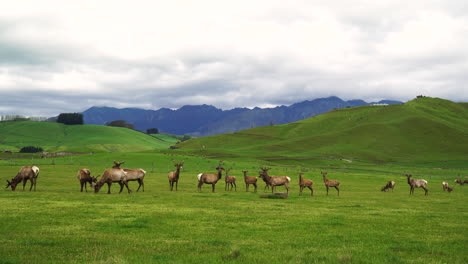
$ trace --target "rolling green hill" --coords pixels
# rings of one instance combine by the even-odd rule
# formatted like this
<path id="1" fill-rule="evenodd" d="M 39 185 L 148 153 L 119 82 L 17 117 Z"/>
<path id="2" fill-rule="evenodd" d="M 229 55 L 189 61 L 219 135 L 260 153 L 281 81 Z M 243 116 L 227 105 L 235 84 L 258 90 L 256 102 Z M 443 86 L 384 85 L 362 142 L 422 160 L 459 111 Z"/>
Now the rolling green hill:
<path id="1" fill-rule="evenodd" d="M 94 125 L 64 125 L 59 123 L 37 122 L 0 122 L 0 149 L 8 149 L 16 151 L 25 146 L 38 146 L 49 152 L 67 151 L 78 152 L 131 152 L 148 151 L 168 148 L 172 143 L 160 140 L 139 132 L 125 128 Z"/>
<path id="2" fill-rule="evenodd" d="M 193 152 L 209 156 L 229 157 L 244 156 L 269 160 L 321 158 L 341 158 L 349 160 L 363 160 L 375 162 L 400 161 L 433 161 L 466 159 L 468 155 L 468 111 L 467 104 L 457 103 L 442 99 L 425 97 L 416 99 L 400 105 L 376 106 L 366 106 L 336 110 L 304 120 L 283 125 L 273 126 L 267 126 L 221 135 L 199 138 L 178 144 L 180 152 Z"/>

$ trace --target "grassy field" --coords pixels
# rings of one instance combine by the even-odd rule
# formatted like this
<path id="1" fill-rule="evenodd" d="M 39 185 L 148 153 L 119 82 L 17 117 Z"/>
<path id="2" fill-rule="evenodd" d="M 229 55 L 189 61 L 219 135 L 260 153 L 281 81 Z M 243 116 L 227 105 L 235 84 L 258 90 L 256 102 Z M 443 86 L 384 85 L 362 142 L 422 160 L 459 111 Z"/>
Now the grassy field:
<path id="1" fill-rule="evenodd" d="M 160 149 L 167 149 L 172 143 L 167 141 L 159 140 L 146 134 L 125 128 L 94 125 L 64 125 L 59 123 L 37 122 L 0 122 L 0 150 L 7 149 L 18 152 L 20 148 L 26 146 L 38 146 L 49 152 L 69 151 L 72 152 L 127 152 L 152 151 Z"/>
<path id="2" fill-rule="evenodd" d="M 202 194 L 196 191 L 196 174 L 202 171 L 212 172 L 218 161 L 191 156 L 177 156 L 153 153 L 97 153 L 99 154 L 56 158 L 53 166 L 50 159 L 37 159 L 32 161 L 41 168 L 37 192 L 7 190 L 0 192 L 1 209 L 0 248 L 0 263 L 200 263 L 468 263 L 468 225 L 467 186 L 456 186 L 451 194 L 442 191 L 441 180 L 448 180 L 452 186 L 454 177 L 468 174 L 468 162 L 415 164 L 394 163 L 390 164 L 352 163 L 335 160 L 312 162 L 302 166 L 286 166 L 247 159 L 225 160 L 226 167 L 235 166 L 230 175 L 238 175 L 237 193 L 224 191 L 224 182 L 218 182 L 216 193 L 210 193 L 210 186 L 204 186 Z M 94 175 L 99 174 L 115 160 L 125 160 L 128 167 L 141 167 L 148 171 L 145 181 L 145 192 L 118 194 L 119 185 L 113 184 L 111 196 L 106 194 L 106 185 L 99 194 L 79 192 L 79 184 L 75 176 L 77 169 L 89 167 Z M 270 166 L 273 175 L 289 175 L 293 178 L 290 197 L 286 200 L 261 199 L 264 183 L 259 183 L 259 193 L 246 192 L 240 176 L 243 169 L 249 170 L 251 175 L 257 175 L 259 166 Z M 178 193 L 168 191 L 167 172 L 172 169 L 171 159 L 185 160 L 185 167 L 181 174 Z M 412 173 L 429 181 L 429 196 L 425 196 L 419 188 L 413 197 L 408 197 L 409 190 L 404 173 Z M 0 162 L 2 182 L 14 175 L 21 164 L 31 163 L 31 159 L 14 159 Z M 298 195 L 297 174 L 300 170 L 315 183 L 315 194 L 312 198 L 306 191 L 302 197 Z M 319 171 L 328 171 L 329 178 L 341 181 L 341 196 L 337 196 L 333 189 L 327 197 Z M 395 192 L 383 193 L 378 189 L 389 180 L 396 180 Z M 136 189 L 137 183 L 130 183 L 130 188 Z"/>
<path id="3" fill-rule="evenodd" d="M 175 143 L 169 138 L 154 138 L 131 130 L 96 126 L 64 126 L 59 124 L 24 122 L 0 124 L 0 148 L 14 148 L 25 144 L 45 147 L 49 151 L 63 150 L 96 153 L 43 159 L 34 154 L 0 153 L 0 182 L 11 179 L 21 166 L 35 164 L 41 168 L 36 192 L 6 189 L 0 192 L 0 263 L 468 263 L 468 186 L 455 185 L 454 178 L 468 178 L 468 105 L 432 98 L 423 98 L 401 105 L 383 107 L 373 106 L 337 110 L 305 120 L 285 125 L 262 127 L 229 134 L 194 139 L 178 144 L 176 151 L 167 148 Z M 114 184 L 109 196 L 105 185 L 99 194 L 80 192 L 76 172 L 82 168 L 89 168 L 94 176 L 112 166 L 112 160 L 125 161 L 125 168 L 143 168 L 148 172 L 145 178 L 145 192 L 118 194 L 118 184 Z M 270 167 L 271 175 L 289 175 L 292 179 L 289 199 L 262 199 L 264 183 L 260 180 L 258 193 L 245 192 L 241 170 L 248 170 L 250 176 L 258 176 L 259 167 Z M 221 158 L 227 168 L 234 167 L 230 174 L 237 176 L 237 192 L 224 191 L 224 178 L 219 182 L 215 194 L 208 185 L 198 194 L 196 175 L 201 172 L 213 173 Z M 177 192 L 170 192 L 166 174 L 174 168 L 172 160 L 185 161 Z M 428 181 L 429 196 L 419 189 L 410 197 L 405 172 Z M 307 192 L 299 197 L 298 172 L 315 182 L 315 194 L 312 198 Z M 320 171 L 327 171 L 329 179 L 341 181 L 339 197 L 334 189 L 327 197 Z M 395 191 L 383 193 L 379 189 L 390 180 L 396 181 Z M 447 181 L 455 188 L 452 193 L 443 192 L 441 181 Z M 130 188 L 136 191 L 137 183 L 130 182 Z"/>

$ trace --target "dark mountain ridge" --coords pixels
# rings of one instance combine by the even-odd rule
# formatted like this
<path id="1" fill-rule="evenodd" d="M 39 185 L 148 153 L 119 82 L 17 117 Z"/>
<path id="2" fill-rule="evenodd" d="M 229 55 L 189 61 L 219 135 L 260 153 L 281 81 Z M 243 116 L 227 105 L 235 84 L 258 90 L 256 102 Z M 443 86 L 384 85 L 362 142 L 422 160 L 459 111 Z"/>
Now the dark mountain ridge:
<path id="1" fill-rule="evenodd" d="M 353 100 L 345 101 L 335 96 L 316 99 L 310 101 L 308 100 L 287 106 L 280 106 L 272 108 L 236 108 L 228 110 L 223 110 L 210 105 L 186 105 L 176 110 L 166 108 L 162 108 L 158 110 L 147 110 L 135 108 L 125 108 L 121 109 L 110 107 L 91 107 L 83 112 L 85 124 L 92 124 L 103 125 L 110 121 L 119 120 L 124 120 L 128 123 L 134 124 L 135 128 L 143 131 L 149 128 L 158 128 L 161 132 L 181 135 L 186 134 L 190 134 L 194 136 L 205 136 L 238 131 L 244 129 L 273 124 L 284 124 L 304 119 L 336 109 L 350 107 L 377 104 L 399 104 L 402 102 L 396 101 L 384 100 L 377 102 L 368 103 L 362 100 Z"/>

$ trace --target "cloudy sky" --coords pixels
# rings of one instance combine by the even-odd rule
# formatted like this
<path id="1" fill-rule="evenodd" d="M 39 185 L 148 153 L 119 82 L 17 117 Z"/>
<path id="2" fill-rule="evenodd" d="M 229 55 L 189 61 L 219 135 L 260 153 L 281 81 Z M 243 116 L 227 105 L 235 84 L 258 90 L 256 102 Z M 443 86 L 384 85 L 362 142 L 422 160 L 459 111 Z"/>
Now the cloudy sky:
<path id="1" fill-rule="evenodd" d="M 345 99 L 363 99 L 369 101 L 384 99 L 408 100 L 420 94 L 458 101 L 468 101 L 468 9 L 465 1 L 433 0 L 344 1 L 340 0 L 305 1 L 283 0 L 229 0 L 105 1 L 0 0 L 0 114 L 19 114 L 31 116 L 49 116 L 64 112 L 78 112 L 94 106 L 135 107 L 155 110 L 162 107 L 177 108 L 186 104 L 211 104 L 220 108 L 287 105 L 304 100 L 335 95 Z"/>

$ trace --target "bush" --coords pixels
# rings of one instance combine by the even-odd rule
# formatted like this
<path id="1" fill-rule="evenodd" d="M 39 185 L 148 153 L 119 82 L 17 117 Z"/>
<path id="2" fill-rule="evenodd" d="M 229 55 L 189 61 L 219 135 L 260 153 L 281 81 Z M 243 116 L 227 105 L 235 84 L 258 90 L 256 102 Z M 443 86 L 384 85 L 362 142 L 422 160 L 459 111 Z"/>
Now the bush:
<path id="1" fill-rule="evenodd" d="M 134 129 L 134 125 L 132 124 L 126 123 L 126 121 L 124 120 L 116 120 L 106 123 L 107 126 L 120 127 L 125 127 L 130 129 Z"/>
<path id="2" fill-rule="evenodd" d="M 159 132 L 157 128 L 149 128 L 151 129 L 147 129 L 147 134 L 159 134 Z"/>
<path id="3" fill-rule="evenodd" d="M 40 147 L 31 146 L 27 146 L 22 148 L 21 148 L 19 152 L 22 153 L 32 153 L 43 152 L 43 149 Z"/>

